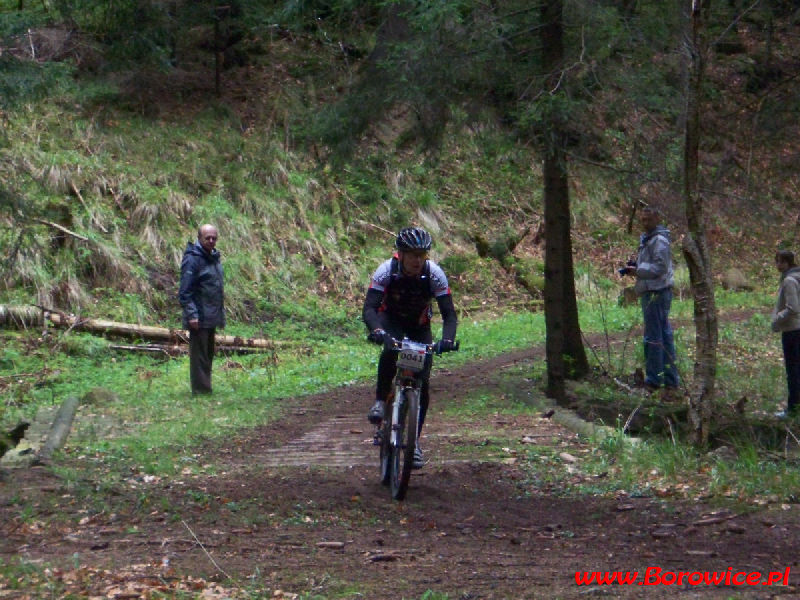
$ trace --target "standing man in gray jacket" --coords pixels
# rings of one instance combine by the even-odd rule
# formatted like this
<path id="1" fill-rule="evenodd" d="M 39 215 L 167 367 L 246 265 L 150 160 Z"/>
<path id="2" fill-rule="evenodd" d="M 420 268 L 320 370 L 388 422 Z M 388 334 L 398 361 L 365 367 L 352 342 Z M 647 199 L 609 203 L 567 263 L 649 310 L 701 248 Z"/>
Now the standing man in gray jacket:
<path id="1" fill-rule="evenodd" d="M 199 228 L 197 242 L 189 241 L 182 258 L 179 298 L 183 311 L 183 327 L 189 329 L 190 377 L 192 394 L 208 394 L 212 392 L 211 379 L 215 332 L 217 327 L 223 328 L 225 324 L 224 295 L 224 280 L 219 251 L 215 248 L 218 237 L 217 227 L 206 223 Z"/>
<path id="2" fill-rule="evenodd" d="M 641 236 L 635 265 L 630 265 L 620 271 L 624 274 L 636 275 L 635 290 L 642 307 L 644 327 L 645 385 L 650 391 L 664 387 L 671 391 L 679 386 L 679 377 L 677 373 L 673 331 L 669 322 L 669 313 L 673 295 L 672 288 L 674 283 L 670 233 L 668 229 L 660 224 L 660 212 L 656 209 L 648 206 L 643 208 L 640 217 L 640 222 L 644 230 Z"/>
<path id="3" fill-rule="evenodd" d="M 772 330 L 781 334 L 784 359 L 788 388 L 788 397 L 787 410 L 778 413 L 778 417 L 795 416 L 800 408 L 800 267 L 795 266 L 795 256 L 793 252 L 786 250 L 781 250 L 776 253 L 775 262 L 777 270 L 781 273 L 781 279 L 777 297 L 775 309 L 772 316 Z"/>

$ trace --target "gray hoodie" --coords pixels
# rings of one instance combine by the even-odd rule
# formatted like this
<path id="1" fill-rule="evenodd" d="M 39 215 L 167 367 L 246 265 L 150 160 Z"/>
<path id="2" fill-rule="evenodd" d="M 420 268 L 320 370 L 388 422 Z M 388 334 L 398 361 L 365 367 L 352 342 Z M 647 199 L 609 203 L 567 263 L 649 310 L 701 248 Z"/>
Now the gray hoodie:
<path id="1" fill-rule="evenodd" d="M 656 291 L 672 287 L 674 282 L 673 270 L 670 245 L 670 231 L 662 225 L 658 225 L 651 231 L 643 233 L 640 238 L 637 260 L 635 291 L 639 296 L 649 291 Z"/>
<path id="2" fill-rule="evenodd" d="M 772 318 L 772 330 L 776 332 L 794 331 L 800 329 L 800 267 L 792 267 L 783 273 Z"/>

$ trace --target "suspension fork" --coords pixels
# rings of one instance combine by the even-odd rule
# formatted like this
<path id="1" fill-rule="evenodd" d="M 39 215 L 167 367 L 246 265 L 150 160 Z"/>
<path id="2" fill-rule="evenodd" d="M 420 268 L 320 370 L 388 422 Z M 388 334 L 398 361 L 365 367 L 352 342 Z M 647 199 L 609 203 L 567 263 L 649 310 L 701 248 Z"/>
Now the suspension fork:
<path id="1" fill-rule="evenodd" d="M 398 436 L 401 432 L 400 431 L 401 426 L 399 421 L 402 413 L 402 405 L 406 402 L 405 393 L 405 387 L 399 386 L 396 388 L 395 397 L 392 406 L 391 426 L 390 435 L 390 445 L 397 448 L 402 442 Z"/>
<path id="2" fill-rule="evenodd" d="M 420 388 L 412 386 L 398 386 L 392 406 L 392 410 L 390 438 L 391 446 L 398 447 L 402 446 L 404 442 L 398 435 L 402 435 L 400 417 L 402 410 L 407 410 L 414 404 L 416 404 L 416 417 L 417 431 L 414 432 L 415 440 L 419 434 L 419 420 L 421 409 L 419 399 L 421 393 Z M 417 401 L 416 403 L 410 402 L 415 394 Z M 409 420 L 405 418 L 405 423 Z"/>

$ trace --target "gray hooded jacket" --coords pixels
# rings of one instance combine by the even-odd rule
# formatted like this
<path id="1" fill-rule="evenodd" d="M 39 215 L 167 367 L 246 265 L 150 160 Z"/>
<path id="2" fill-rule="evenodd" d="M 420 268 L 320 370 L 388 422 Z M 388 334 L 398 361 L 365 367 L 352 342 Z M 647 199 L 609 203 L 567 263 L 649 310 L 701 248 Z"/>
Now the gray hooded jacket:
<path id="1" fill-rule="evenodd" d="M 776 332 L 782 332 L 800 330 L 800 267 L 792 267 L 783 273 L 772 318 L 772 330 Z"/>
<path id="2" fill-rule="evenodd" d="M 669 230 L 662 225 L 658 225 L 652 231 L 641 234 L 637 260 L 635 289 L 637 296 L 649 291 L 656 291 L 672 287 L 674 282 L 673 268 L 671 255 Z"/>

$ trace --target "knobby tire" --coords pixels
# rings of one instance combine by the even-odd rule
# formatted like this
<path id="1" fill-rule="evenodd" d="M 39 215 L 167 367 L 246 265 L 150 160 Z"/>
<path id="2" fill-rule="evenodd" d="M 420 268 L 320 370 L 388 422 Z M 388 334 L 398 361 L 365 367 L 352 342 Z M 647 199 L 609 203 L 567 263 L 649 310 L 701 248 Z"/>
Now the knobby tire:
<path id="1" fill-rule="evenodd" d="M 391 463 L 392 456 L 390 443 L 391 423 L 391 419 L 385 418 L 380 426 L 381 430 L 380 459 L 380 476 L 382 485 L 389 486 L 392 474 Z M 390 415 L 391 407 L 388 407 Z"/>
<path id="2" fill-rule="evenodd" d="M 413 465 L 414 451 L 416 446 L 417 430 L 417 422 L 419 411 L 419 391 L 407 391 L 403 390 L 405 401 L 399 417 L 400 428 L 399 432 L 400 446 L 391 448 L 390 468 L 391 472 L 390 486 L 392 498 L 396 500 L 403 500 L 406 495 Z"/>

